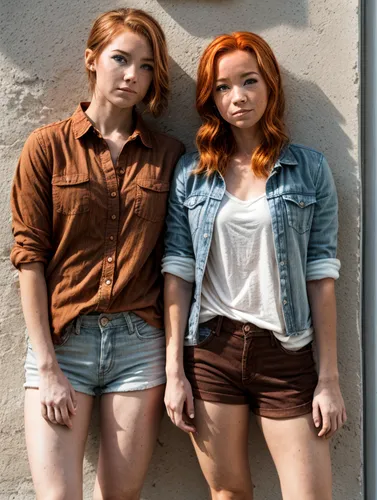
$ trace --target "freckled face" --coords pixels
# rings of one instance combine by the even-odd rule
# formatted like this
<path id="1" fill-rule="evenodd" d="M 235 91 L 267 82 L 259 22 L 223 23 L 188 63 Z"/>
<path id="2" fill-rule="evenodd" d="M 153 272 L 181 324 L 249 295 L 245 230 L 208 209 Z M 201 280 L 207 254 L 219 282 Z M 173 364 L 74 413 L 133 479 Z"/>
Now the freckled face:
<path id="1" fill-rule="evenodd" d="M 233 127 L 244 129 L 254 128 L 256 132 L 259 128 L 259 122 L 265 112 L 268 102 L 268 89 L 265 81 L 259 69 L 255 55 L 251 52 L 238 50 L 233 52 L 225 54 L 218 59 L 217 66 L 216 77 L 213 90 L 213 98 L 216 106 L 222 118 Z"/>
<path id="2" fill-rule="evenodd" d="M 103 98 L 109 101 L 114 105 L 123 108 L 131 107 L 141 102 L 146 95 L 153 80 L 154 62 L 152 49 L 147 39 L 140 35 L 131 31 L 124 31 L 112 40 L 99 55 L 96 60 L 92 61 L 90 57 L 91 51 L 88 49 L 86 53 L 86 62 L 88 68 L 96 73 L 95 95 L 99 98 Z"/>

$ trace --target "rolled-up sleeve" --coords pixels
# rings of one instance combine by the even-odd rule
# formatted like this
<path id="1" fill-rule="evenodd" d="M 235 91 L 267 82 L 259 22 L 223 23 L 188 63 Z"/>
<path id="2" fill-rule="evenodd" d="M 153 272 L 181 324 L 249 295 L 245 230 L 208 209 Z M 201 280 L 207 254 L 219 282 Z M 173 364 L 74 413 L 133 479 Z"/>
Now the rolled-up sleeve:
<path id="1" fill-rule="evenodd" d="M 169 198 L 168 211 L 166 220 L 165 253 L 162 262 L 162 272 L 175 275 L 189 282 L 193 282 L 195 274 L 195 259 L 190 228 L 186 211 L 183 204 L 186 197 L 186 177 L 185 160 L 187 156 L 183 156 L 179 161 L 176 167 L 173 179 Z"/>
<path id="2" fill-rule="evenodd" d="M 38 137 L 38 131 L 32 133 L 25 144 L 18 163 L 14 177 L 11 195 L 12 225 L 12 230 L 15 242 L 10 255 L 12 264 L 17 268 L 26 263 L 39 262 L 48 263 L 51 254 L 52 246 L 51 236 L 52 220 L 51 170 L 42 141 L 42 137 Z"/>
<path id="3" fill-rule="evenodd" d="M 337 246 L 338 220 L 338 203 L 336 190 L 332 174 L 326 159 L 322 156 L 318 170 L 316 182 L 316 201 L 308 248 L 306 275 L 306 281 L 328 278 L 339 279 L 340 261 L 336 258 Z"/>

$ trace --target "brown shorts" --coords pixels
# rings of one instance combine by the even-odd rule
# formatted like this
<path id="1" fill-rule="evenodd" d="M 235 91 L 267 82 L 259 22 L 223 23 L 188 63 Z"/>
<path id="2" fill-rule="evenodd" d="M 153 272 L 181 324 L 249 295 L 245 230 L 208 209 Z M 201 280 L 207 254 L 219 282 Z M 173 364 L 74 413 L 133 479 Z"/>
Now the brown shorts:
<path id="1" fill-rule="evenodd" d="M 199 326 L 200 336 L 205 339 L 195 346 L 185 347 L 185 373 L 191 384 L 194 398 L 212 402 L 231 404 L 248 404 L 255 414 L 271 418 L 289 418 L 311 413 L 313 395 L 317 382 L 317 376 L 311 343 L 297 351 L 287 351 L 270 331 L 262 329 L 250 323 L 243 323 L 219 316 Z"/>

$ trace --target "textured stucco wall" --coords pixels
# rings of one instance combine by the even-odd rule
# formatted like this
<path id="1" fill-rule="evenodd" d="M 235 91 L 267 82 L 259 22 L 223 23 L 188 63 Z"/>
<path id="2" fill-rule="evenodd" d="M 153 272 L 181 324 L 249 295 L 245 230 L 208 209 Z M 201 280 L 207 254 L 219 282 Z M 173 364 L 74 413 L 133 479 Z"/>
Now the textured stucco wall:
<path id="1" fill-rule="evenodd" d="M 360 178 L 358 124 L 359 100 L 358 64 L 358 0 L 352 0 L 195 0 L 135 0 L 132 5 L 148 10 L 161 22 L 166 31 L 170 49 L 173 80 L 173 95 L 169 112 L 158 124 L 162 129 L 179 137 L 192 149 L 195 130 L 198 124 L 193 105 L 194 81 L 198 56 L 209 40 L 221 31 L 252 30 L 266 37 L 275 51 L 283 69 L 288 101 L 288 124 L 293 140 L 324 151 L 334 172 L 340 200 L 340 225 L 339 256 L 342 261 L 342 275 L 337 285 L 339 312 L 339 352 L 342 383 L 349 419 L 347 425 L 332 441 L 335 500 L 354 500 L 362 498 L 361 401 L 359 290 Z M 98 13 L 125 4 L 119 1 L 97 0 L 66 1 L 48 0 L 2 0 L 0 6 L 0 159 L 1 163 L 0 206 L 1 247 L 0 270 L 1 297 L 0 308 L 0 362 L 2 389 L 0 397 L 0 499 L 34 499 L 24 443 L 22 407 L 23 391 L 24 326 L 18 295 L 17 277 L 8 260 L 11 244 L 9 202 L 10 184 L 18 155 L 29 132 L 38 126 L 67 116 L 73 112 L 79 100 L 88 97 L 83 64 L 83 51 L 90 23 Z M 206 488 L 188 439 L 165 419 L 143 494 L 143 500 L 199 500 L 207 498 Z M 280 498 L 278 481 L 261 436 L 252 419 L 250 438 L 250 453 L 257 500 L 274 500 Z M 85 498 L 89 499 L 93 481 L 97 446 L 96 419 L 94 415 L 85 466 Z"/>

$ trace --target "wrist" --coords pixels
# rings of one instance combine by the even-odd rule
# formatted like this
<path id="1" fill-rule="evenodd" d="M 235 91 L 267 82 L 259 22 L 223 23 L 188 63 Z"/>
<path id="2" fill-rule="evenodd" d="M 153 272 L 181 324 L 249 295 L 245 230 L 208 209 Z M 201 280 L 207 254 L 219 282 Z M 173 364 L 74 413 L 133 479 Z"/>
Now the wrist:
<path id="1" fill-rule="evenodd" d="M 38 365 L 38 370 L 41 375 L 43 375 L 56 372 L 59 368 L 59 366 L 57 360 L 52 358 L 47 358 L 49 359 L 41 360 L 41 361 Z"/>
<path id="2" fill-rule="evenodd" d="M 339 383 L 339 374 L 336 370 L 336 372 L 328 373 L 329 372 L 323 373 L 319 372 L 318 383 L 323 384 L 335 383 Z"/>
<path id="3" fill-rule="evenodd" d="M 166 374 L 167 378 L 180 378 L 184 376 L 184 369 L 183 364 L 179 363 L 173 363 L 175 364 L 170 364 L 166 366 Z"/>

